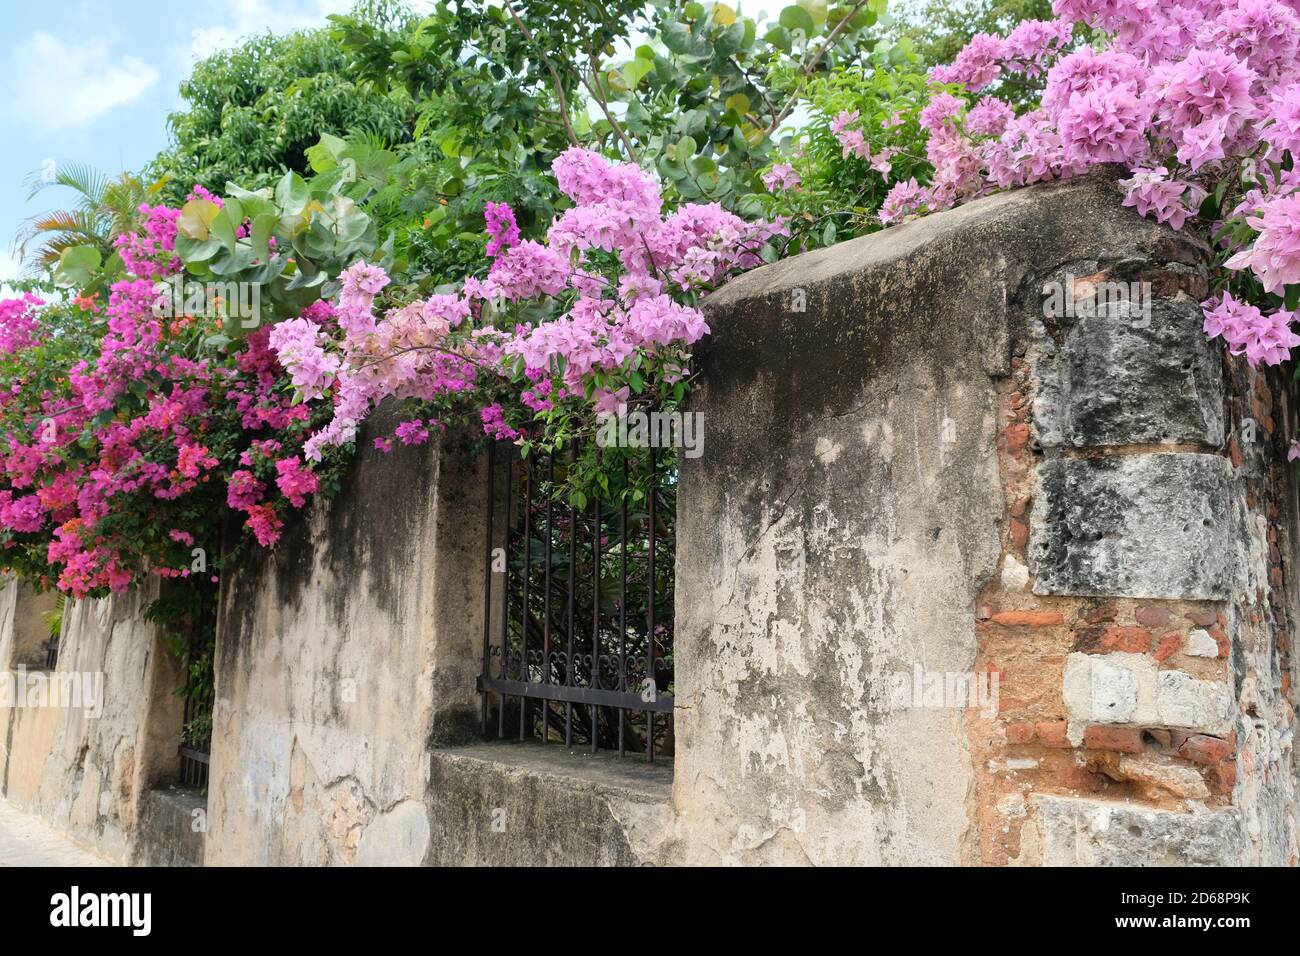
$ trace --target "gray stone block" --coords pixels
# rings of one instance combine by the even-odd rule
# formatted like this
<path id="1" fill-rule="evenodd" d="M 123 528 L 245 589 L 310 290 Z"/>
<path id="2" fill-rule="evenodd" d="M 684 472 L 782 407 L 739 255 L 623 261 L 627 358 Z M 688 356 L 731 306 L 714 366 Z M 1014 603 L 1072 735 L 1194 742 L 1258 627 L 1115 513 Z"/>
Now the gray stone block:
<path id="1" fill-rule="evenodd" d="M 1230 596 L 1236 578 L 1228 497 L 1229 463 L 1219 456 L 1204 454 L 1152 454 L 1098 459 L 1057 459 L 1044 462 L 1037 467 L 1038 486 L 1031 523 L 1030 558 L 1035 577 L 1035 594 L 1105 595 L 1152 598 L 1216 600 Z"/>
<path id="2" fill-rule="evenodd" d="M 1218 449 L 1224 442 L 1223 388 L 1218 349 L 1203 335 L 1201 307 L 1187 296 L 1172 300 L 1147 300 L 1150 309 L 1114 310 L 1106 314 L 1062 320 L 1060 345 L 1050 335 L 1042 335 L 1034 362 L 1037 387 L 1033 420 L 1042 447 L 1093 447 L 1150 443 L 1191 443 Z"/>
<path id="3" fill-rule="evenodd" d="M 1041 864 L 1049 866 L 1217 866 L 1243 865 L 1242 848 L 1247 844 L 1238 810 L 1232 809 L 1183 813 L 1121 803 L 1045 795 L 1033 798 Z"/>

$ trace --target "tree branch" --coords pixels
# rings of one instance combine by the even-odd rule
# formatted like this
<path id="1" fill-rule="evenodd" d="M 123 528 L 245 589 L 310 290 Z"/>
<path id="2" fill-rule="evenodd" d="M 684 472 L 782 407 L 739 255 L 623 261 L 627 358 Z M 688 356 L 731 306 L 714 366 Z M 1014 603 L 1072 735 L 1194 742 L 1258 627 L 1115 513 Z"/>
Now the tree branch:
<path id="1" fill-rule="evenodd" d="M 588 50 L 592 78 L 596 84 L 595 89 L 585 75 L 580 74 L 580 78 L 584 85 L 597 101 L 607 120 L 623 144 L 628 153 L 629 159 L 634 163 L 638 162 L 637 154 L 624 130 L 614 117 L 609 109 L 600 84 L 598 62 L 594 51 Z"/>
<path id="2" fill-rule="evenodd" d="M 537 44 L 532 33 L 525 23 L 518 16 L 509 0 L 505 0 L 505 7 L 527 42 L 535 48 L 543 64 L 551 75 L 555 91 L 559 102 L 560 116 L 569 141 L 572 146 L 577 146 L 579 143 L 568 116 L 568 103 L 559 74 L 544 50 Z"/>
<path id="3" fill-rule="evenodd" d="M 792 111 L 796 102 L 803 83 L 816 67 L 825 53 L 854 16 L 867 4 L 869 0 L 859 0 L 844 18 L 835 26 L 822 43 L 813 57 L 805 66 L 802 75 L 798 84 L 767 131 L 768 136 L 774 133 L 781 123 Z"/>

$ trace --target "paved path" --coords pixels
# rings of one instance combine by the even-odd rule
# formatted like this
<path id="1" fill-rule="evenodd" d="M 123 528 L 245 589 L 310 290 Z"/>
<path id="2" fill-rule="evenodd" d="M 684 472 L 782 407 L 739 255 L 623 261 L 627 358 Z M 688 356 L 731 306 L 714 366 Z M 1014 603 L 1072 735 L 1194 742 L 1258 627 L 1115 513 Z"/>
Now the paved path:
<path id="1" fill-rule="evenodd" d="M 70 839 L 34 817 L 22 812 L 0 798 L 0 867 L 45 866 L 106 866 L 111 865 L 102 858 L 82 848 Z"/>

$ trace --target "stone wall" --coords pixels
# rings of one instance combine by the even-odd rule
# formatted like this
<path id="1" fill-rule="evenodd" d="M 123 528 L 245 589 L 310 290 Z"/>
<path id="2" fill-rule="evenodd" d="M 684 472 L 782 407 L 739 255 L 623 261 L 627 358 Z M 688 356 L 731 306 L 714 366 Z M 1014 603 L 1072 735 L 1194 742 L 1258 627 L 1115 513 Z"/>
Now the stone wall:
<path id="1" fill-rule="evenodd" d="M 182 669 L 161 635 L 143 617 L 144 606 L 156 596 L 157 584 L 129 596 L 69 603 L 65 611 L 56 670 L 44 674 L 52 680 L 70 679 L 75 673 L 83 683 L 102 679 L 102 706 L 48 706 L 0 707 L 0 727 L 3 797 L 14 805 L 36 814 L 111 859 L 126 863 L 135 859 L 139 801 L 148 789 L 175 776 L 183 704 L 176 692 L 183 684 Z M 53 603 L 49 595 L 37 595 L 26 587 L 9 581 L 0 595 L 0 659 L 8 669 L 18 666 L 4 650 L 13 647 L 16 631 L 9 622 L 30 620 Z"/>
<path id="2" fill-rule="evenodd" d="M 1198 301 L 1206 295 L 1206 249 L 1121 207 L 1114 182 L 1100 175 L 998 196 L 747 274 L 714 296 L 695 407 L 706 416 L 706 454 L 683 463 L 678 536 L 678 827 L 690 859 L 709 862 L 1064 864 L 1295 863 L 1296 805 L 1289 622 L 1295 598 L 1284 569 L 1295 549 L 1295 485 L 1281 436 L 1296 434 L 1286 382 L 1267 389 L 1203 339 Z M 998 683 L 995 709 L 943 692 L 967 674 L 971 691 Z M 1251 447 L 1239 447 L 1236 428 L 1252 415 Z M 1064 288 L 1072 308 L 1044 308 Z M 1282 409 L 1264 408 L 1269 393 L 1285 396 Z M 1135 296 L 1106 300 L 1119 282 Z"/>
<path id="3" fill-rule="evenodd" d="M 220 865 L 419 864 L 429 851 L 429 821 L 424 803 L 431 748 L 478 734 L 478 700 L 475 689 L 482 637 L 483 472 L 464 444 L 453 438 L 380 455 L 365 441 L 338 498 L 313 505 L 309 514 L 288 529 L 274 551 L 257 553 L 224 580 L 218 624 L 207 863 Z"/>
<path id="4" fill-rule="evenodd" d="M 1207 292 L 1206 249 L 1130 211 L 1104 174 L 1008 193 L 748 273 L 711 297 L 692 410 L 704 416 L 704 456 L 682 459 L 677 534 L 675 756 L 671 767 L 479 738 L 476 684 L 482 653 L 485 464 L 459 434 L 382 456 L 363 435 L 342 494 L 301 514 L 273 551 L 256 553 L 223 578 L 217 638 L 214 728 L 206 840 L 184 830 L 201 803 L 157 788 L 175 757 L 179 675 L 139 613 L 146 597 L 73 605 L 58 667 L 100 667 L 108 680 L 105 717 L 93 725 L 66 715 L 0 713 L 6 743 L 5 794 L 111 854 L 138 862 L 230 864 L 959 864 L 978 865 L 1295 864 L 1298 819 L 1293 634 L 1300 507 L 1286 446 L 1300 430 L 1292 382 L 1256 373 L 1203 340 L 1198 302 Z M 0 651 L 8 660 L 34 610 L 11 587 L 0 593 Z"/>

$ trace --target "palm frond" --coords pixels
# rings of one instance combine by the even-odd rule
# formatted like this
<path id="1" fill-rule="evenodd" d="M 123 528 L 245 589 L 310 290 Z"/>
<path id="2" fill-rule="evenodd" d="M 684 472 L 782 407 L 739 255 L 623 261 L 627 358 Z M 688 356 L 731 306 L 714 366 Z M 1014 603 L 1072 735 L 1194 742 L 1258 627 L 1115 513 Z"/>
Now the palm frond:
<path id="1" fill-rule="evenodd" d="M 74 207 L 36 215 L 25 222 L 15 241 L 18 253 L 30 271 L 55 263 L 66 248 L 88 242 L 97 246 L 105 256 L 111 252 L 113 240 L 118 236 L 136 230 L 140 219 L 139 207 L 151 196 L 153 187 L 147 187 L 135 174 L 127 173 L 111 178 L 84 163 L 61 164 L 51 180 L 31 178 L 33 186 L 28 198 L 32 198 L 48 186 L 53 185 L 71 189 L 77 196 Z M 28 246 L 39 239 L 42 245 L 28 262 Z"/>
<path id="2" fill-rule="evenodd" d="M 40 613 L 46 626 L 48 636 L 53 639 L 61 637 L 61 627 L 66 604 L 66 597 L 64 593 L 58 592 L 53 607 Z"/>
<path id="3" fill-rule="evenodd" d="M 37 173 L 28 179 L 31 186 L 27 199 L 31 199 L 50 186 L 60 186 L 71 189 L 78 194 L 77 206 L 84 209 L 94 209 L 102 200 L 103 194 L 109 183 L 108 177 L 87 164 L 77 163 L 61 163 L 56 166 L 54 178 L 49 181 Z"/>

